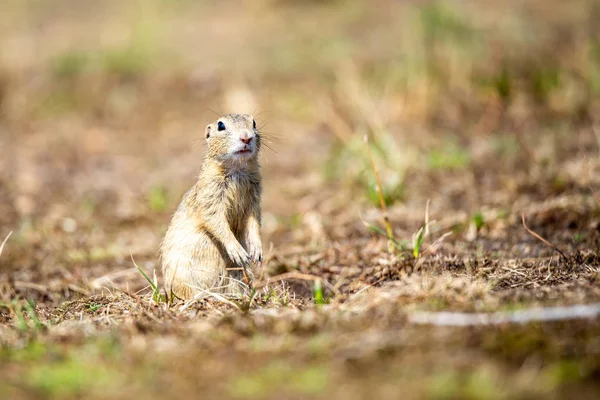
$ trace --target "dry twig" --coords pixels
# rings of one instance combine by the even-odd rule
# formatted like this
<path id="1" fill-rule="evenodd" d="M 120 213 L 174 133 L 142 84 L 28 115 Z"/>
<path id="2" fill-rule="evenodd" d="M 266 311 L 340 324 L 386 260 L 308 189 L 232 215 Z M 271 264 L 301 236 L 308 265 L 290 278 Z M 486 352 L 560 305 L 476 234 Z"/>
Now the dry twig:
<path id="1" fill-rule="evenodd" d="M 446 237 L 450 236 L 453 232 L 447 232 L 441 236 L 434 241 L 429 247 L 422 252 L 416 264 L 415 265 L 415 270 L 421 269 L 420 268 L 422 264 L 425 260 L 425 256 L 430 254 L 434 254 L 437 250 L 442 244 Z"/>
<path id="2" fill-rule="evenodd" d="M 288 272 L 268 278 L 265 282 L 260 282 L 253 286 L 257 289 L 259 289 L 268 285 L 273 282 L 282 280 L 287 279 L 296 279 L 308 281 L 315 281 L 319 280 L 323 282 L 334 294 L 338 294 L 339 292 L 335 287 L 321 277 L 313 275 L 308 274 L 304 274 L 296 272 Z"/>
<path id="3" fill-rule="evenodd" d="M 565 261 L 565 263 L 569 261 L 566 255 L 557 247 L 532 230 L 526 225 L 525 218 L 524 214 L 522 214 L 522 223 L 526 231 L 533 236 L 559 253 Z"/>
<path id="4" fill-rule="evenodd" d="M 226 268 L 227 271 L 236 271 L 241 270 L 243 274 L 245 284 L 248 285 L 250 284 L 248 277 L 246 273 L 245 267 L 234 267 L 230 268 Z"/>
<path id="5" fill-rule="evenodd" d="M 0 255 L 2 254 L 4 247 L 9 238 L 12 234 L 14 232 L 10 231 L 3 241 L 1 245 L 0 246 Z"/>

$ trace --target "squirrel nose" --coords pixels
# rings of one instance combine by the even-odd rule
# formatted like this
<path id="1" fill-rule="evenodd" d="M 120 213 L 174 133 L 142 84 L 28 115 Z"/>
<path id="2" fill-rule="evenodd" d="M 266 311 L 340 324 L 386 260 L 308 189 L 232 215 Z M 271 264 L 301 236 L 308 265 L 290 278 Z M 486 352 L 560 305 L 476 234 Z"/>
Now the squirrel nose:
<path id="1" fill-rule="evenodd" d="M 251 141 L 253 137 L 247 133 L 244 133 L 240 135 L 240 140 L 245 144 L 249 144 Z"/>

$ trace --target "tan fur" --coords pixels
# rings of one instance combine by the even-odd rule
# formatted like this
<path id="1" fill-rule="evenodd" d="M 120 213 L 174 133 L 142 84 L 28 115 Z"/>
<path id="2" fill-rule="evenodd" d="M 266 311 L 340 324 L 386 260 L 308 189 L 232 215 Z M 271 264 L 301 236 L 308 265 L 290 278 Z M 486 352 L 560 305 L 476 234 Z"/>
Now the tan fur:
<path id="1" fill-rule="evenodd" d="M 262 260 L 262 246 L 260 236 L 261 212 L 261 179 L 258 158 L 260 147 L 260 134 L 254 127 L 254 118 L 248 115 L 230 114 L 207 126 L 207 153 L 197 182 L 185 195 L 171 222 L 161 246 L 162 270 L 167 290 L 182 299 L 189 299 L 204 291 L 233 294 L 243 291 L 243 271 L 230 269 L 244 267 L 251 280 L 252 272 L 248 267 L 251 261 L 257 262 Z M 241 146 L 252 147 L 252 153 L 238 155 L 235 151 Z M 218 131 L 219 121 L 225 124 L 226 131 Z M 244 144 L 240 138 L 247 139 L 251 137 L 250 144 Z"/>

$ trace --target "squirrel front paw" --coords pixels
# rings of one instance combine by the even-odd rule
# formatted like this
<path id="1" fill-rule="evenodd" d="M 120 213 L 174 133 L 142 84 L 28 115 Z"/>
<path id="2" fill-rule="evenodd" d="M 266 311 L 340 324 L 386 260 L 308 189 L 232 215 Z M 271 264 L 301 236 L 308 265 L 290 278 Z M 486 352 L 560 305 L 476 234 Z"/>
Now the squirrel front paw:
<path id="1" fill-rule="evenodd" d="M 262 248 L 262 244 L 260 240 L 255 240 L 249 239 L 247 242 L 248 253 L 250 258 L 253 262 L 262 262 L 263 258 Z"/>
<path id="2" fill-rule="evenodd" d="M 236 242 L 227 246 L 226 249 L 228 255 L 232 262 L 241 267 L 244 267 L 248 265 L 250 261 L 250 257 L 248 253 L 237 241 Z"/>

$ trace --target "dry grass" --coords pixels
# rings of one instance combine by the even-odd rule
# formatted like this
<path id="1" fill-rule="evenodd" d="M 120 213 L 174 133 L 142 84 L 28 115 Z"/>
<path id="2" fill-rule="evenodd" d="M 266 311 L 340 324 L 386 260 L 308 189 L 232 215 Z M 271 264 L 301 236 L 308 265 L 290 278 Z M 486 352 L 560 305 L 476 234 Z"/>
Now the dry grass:
<path id="1" fill-rule="evenodd" d="M 595 1 L 510 2 L 282 1 L 240 2 L 236 4 L 148 1 L 138 5 L 112 1 L 93 5 L 67 0 L 52 5 L 13 1 L 0 5 L 0 117 L 0 257 L 0 398 L 100 398 L 194 396 L 213 398 L 513 398 L 598 398 L 600 365 L 598 313 L 575 314 L 600 302 L 600 233 L 598 131 L 600 103 L 600 34 L 595 23 L 600 11 Z M 254 111 L 274 151 L 264 153 L 263 242 L 268 250 L 255 289 L 231 298 L 208 292 L 187 303 L 173 301 L 162 289 L 156 248 L 180 197 L 193 181 L 203 153 L 201 129 L 217 113 Z M 511 322 L 557 306 L 570 320 Z M 437 326 L 440 316 L 467 323 L 465 327 Z M 419 314 L 434 324 L 414 323 Z"/>
<path id="2" fill-rule="evenodd" d="M 2 254 L 2 252 L 6 243 L 12 234 L 12 231 L 10 231 L 7 235 L 3 241 L 0 245 L 0 257 Z"/>

